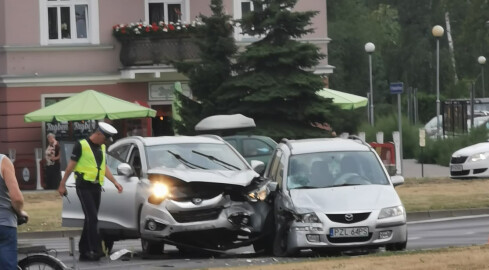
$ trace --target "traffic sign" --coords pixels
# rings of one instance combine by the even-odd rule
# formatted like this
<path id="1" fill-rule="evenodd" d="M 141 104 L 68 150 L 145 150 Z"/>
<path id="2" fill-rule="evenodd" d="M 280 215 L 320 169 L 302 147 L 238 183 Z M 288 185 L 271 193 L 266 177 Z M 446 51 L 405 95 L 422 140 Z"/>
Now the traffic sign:
<path id="1" fill-rule="evenodd" d="M 402 94 L 403 92 L 403 82 L 393 82 L 395 83 L 390 83 L 390 90 L 391 94 Z"/>

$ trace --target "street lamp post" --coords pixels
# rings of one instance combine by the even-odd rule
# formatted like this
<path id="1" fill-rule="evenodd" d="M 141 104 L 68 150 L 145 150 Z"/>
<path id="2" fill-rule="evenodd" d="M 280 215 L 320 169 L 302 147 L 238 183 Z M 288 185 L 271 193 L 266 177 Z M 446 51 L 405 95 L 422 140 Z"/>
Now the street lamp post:
<path id="1" fill-rule="evenodd" d="M 479 56 L 478 58 L 478 62 L 481 66 L 481 70 L 482 84 L 482 98 L 486 97 L 485 96 L 485 92 L 484 77 L 484 65 L 486 61 L 486 58 L 483 56 Z"/>
<path id="2" fill-rule="evenodd" d="M 437 116 L 436 114 L 437 120 L 437 137 L 441 136 L 440 135 L 440 117 L 439 119 L 440 111 L 440 99 L 439 94 L 440 96 L 439 89 L 439 38 L 443 36 L 444 32 L 444 28 L 439 25 L 437 25 L 432 28 L 432 33 L 435 38 L 436 38 L 436 110 Z"/>
<path id="3" fill-rule="evenodd" d="M 374 125 L 374 111 L 373 96 L 373 92 L 372 73 L 372 61 L 371 56 L 372 54 L 375 50 L 375 45 L 371 42 L 369 42 L 365 44 L 365 50 L 368 54 L 369 58 L 369 72 L 370 88 L 369 103 L 370 107 L 369 114 L 370 123 L 373 127 Z"/>

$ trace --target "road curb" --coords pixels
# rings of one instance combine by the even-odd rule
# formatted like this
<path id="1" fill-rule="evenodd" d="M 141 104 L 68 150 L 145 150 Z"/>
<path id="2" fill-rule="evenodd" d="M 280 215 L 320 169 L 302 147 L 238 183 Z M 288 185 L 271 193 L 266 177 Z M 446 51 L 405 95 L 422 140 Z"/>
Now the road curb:
<path id="1" fill-rule="evenodd" d="M 441 218 L 456 217 L 467 216 L 480 215 L 489 214 L 489 208 L 478 208 L 474 209 L 465 209 L 443 210 L 432 211 L 412 212 L 407 212 L 407 222 L 413 221 L 417 221 L 435 219 Z"/>

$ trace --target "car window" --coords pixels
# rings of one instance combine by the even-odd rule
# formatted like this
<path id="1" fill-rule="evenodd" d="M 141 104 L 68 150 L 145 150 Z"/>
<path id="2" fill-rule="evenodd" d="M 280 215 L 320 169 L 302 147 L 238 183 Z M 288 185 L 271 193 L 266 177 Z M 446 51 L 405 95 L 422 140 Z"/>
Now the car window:
<path id="1" fill-rule="evenodd" d="M 120 160 L 114 157 L 110 154 L 110 153 L 106 155 L 106 161 L 108 168 L 109 166 L 110 172 L 114 175 L 118 175 L 117 168 L 123 161 Z"/>
<path id="2" fill-rule="evenodd" d="M 272 160 L 269 171 L 268 172 L 268 178 L 272 179 L 274 181 L 276 177 L 277 171 L 278 166 L 283 153 L 280 149 L 277 149 L 272 159 Z"/>
<path id="3" fill-rule="evenodd" d="M 307 187 L 310 188 L 324 188 L 345 185 L 385 185 L 390 184 L 381 163 L 380 163 L 373 152 L 367 151 L 340 151 L 338 152 L 324 152 L 295 155 L 290 158 L 287 176 L 287 187 L 290 189 Z"/>
<path id="4" fill-rule="evenodd" d="M 127 144 L 123 145 L 113 149 L 109 152 L 113 157 L 122 161 L 126 161 L 127 160 L 127 156 L 129 152 L 131 146 L 130 144 Z"/>
<path id="5" fill-rule="evenodd" d="M 257 139 L 244 139 L 243 142 L 243 155 L 247 157 L 252 156 L 254 156 L 269 155 L 273 150 L 269 145 L 262 141 Z"/>
<path id="6" fill-rule="evenodd" d="M 234 139 L 226 139 L 226 143 L 227 142 L 236 149 L 238 149 L 237 141 Z"/>
<path id="7" fill-rule="evenodd" d="M 183 143 L 181 144 L 165 144 L 150 146 L 146 147 L 147 160 L 148 169 L 150 169 L 162 166 L 168 168 L 197 168 L 217 170 L 243 170 L 248 168 L 247 164 L 235 153 L 229 145 L 222 143 Z"/>
<path id="8" fill-rule="evenodd" d="M 129 162 L 134 171 L 134 173 L 137 177 L 141 177 L 142 175 L 142 167 L 141 160 L 140 156 L 139 149 L 136 145 L 132 150 L 130 155 Z"/>

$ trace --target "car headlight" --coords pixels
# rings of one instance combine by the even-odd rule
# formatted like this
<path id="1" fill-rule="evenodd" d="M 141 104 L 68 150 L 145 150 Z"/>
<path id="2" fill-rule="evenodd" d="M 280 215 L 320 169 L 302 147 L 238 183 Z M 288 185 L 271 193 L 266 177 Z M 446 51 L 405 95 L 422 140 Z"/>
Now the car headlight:
<path id="1" fill-rule="evenodd" d="M 166 184 L 160 182 L 156 182 L 155 184 L 154 182 L 151 188 L 151 194 L 149 198 L 148 199 L 149 202 L 153 204 L 159 204 L 167 197 L 169 193 L 169 190 Z"/>
<path id="2" fill-rule="evenodd" d="M 405 211 L 403 206 L 395 206 L 397 207 L 393 207 L 383 208 L 380 212 L 378 219 L 381 219 L 393 217 L 397 216 L 404 215 Z"/>
<path id="3" fill-rule="evenodd" d="M 308 213 L 304 214 L 300 214 L 296 215 L 296 221 L 302 222 L 305 223 L 321 223 L 321 222 L 318 216 L 314 213 Z"/>
<path id="4" fill-rule="evenodd" d="M 264 201 L 267 197 L 269 193 L 269 191 L 267 187 L 267 185 L 264 185 L 261 187 L 260 188 L 248 193 L 247 196 L 248 199 L 253 202 L 260 201 Z"/>
<path id="5" fill-rule="evenodd" d="M 479 160 L 485 160 L 489 158 L 489 152 L 483 152 L 485 153 L 480 153 L 472 155 L 469 159 L 471 162 L 481 161 Z"/>

